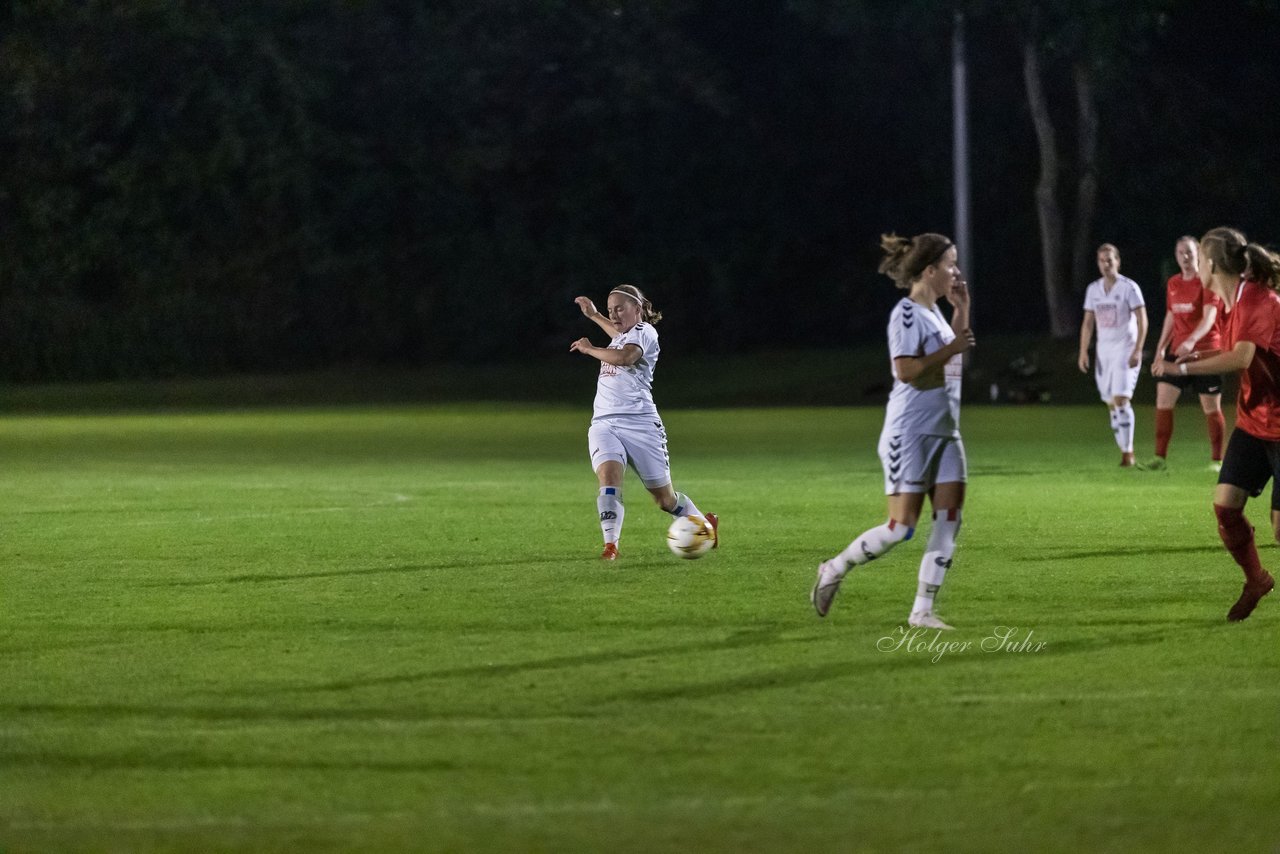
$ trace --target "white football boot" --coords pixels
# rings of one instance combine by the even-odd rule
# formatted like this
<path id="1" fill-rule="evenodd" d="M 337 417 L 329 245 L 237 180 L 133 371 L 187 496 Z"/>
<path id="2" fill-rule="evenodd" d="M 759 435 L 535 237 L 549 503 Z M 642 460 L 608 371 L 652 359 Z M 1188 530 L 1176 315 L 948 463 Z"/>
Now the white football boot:
<path id="1" fill-rule="evenodd" d="M 953 630 L 954 627 L 946 623 L 937 617 L 930 611 L 917 611 L 911 613 L 909 617 L 908 623 L 910 627 L 935 629 L 942 630 Z"/>
<path id="2" fill-rule="evenodd" d="M 820 563 L 818 568 L 816 581 L 809 597 L 818 617 L 825 617 L 829 610 L 843 580 L 843 574 L 838 574 L 835 558 Z"/>

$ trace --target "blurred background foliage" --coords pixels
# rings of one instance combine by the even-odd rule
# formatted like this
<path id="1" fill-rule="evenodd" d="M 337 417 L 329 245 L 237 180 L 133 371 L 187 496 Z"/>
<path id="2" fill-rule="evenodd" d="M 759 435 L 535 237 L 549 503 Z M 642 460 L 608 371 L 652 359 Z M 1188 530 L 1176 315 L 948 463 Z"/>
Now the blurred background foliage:
<path id="1" fill-rule="evenodd" d="M 504 361 L 561 353 L 572 339 L 590 332 L 570 300 L 628 280 L 646 289 L 664 314 L 664 346 L 717 356 L 878 341 L 895 290 L 874 272 L 880 231 L 951 230 L 951 3 L 767 0 L 544 0 L 240 2 L 233 0 L 34 0 L 0 4 L 0 378 L 12 381 L 81 380 Z M 1033 190 L 1039 165 L 1018 46 L 1031 38 L 1043 52 L 1047 94 L 1063 141 L 1075 131 L 1071 63 L 1093 68 L 1100 121 L 1097 216 L 1087 240 L 1116 242 L 1159 317 L 1176 237 L 1231 222 L 1265 243 L 1275 239 L 1280 197 L 1273 167 L 1273 106 L 1280 95 L 1280 11 L 1253 0 L 1059 3 L 967 3 L 972 122 L 974 255 L 968 262 L 979 332 L 1048 333 Z"/>

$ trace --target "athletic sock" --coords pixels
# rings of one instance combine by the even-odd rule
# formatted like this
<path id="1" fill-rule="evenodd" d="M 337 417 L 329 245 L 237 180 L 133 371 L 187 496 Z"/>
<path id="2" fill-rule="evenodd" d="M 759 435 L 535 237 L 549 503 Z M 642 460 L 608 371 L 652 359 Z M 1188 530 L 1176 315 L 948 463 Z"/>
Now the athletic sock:
<path id="1" fill-rule="evenodd" d="M 601 487 L 597 499 L 597 505 L 604 543 L 617 543 L 620 537 L 624 518 L 624 507 L 621 497 L 620 487 Z"/>
<path id="2" fill-rule="evenodd" d="M 1156 409 L 1156 425 L 1155 456 L 1166 459 L 1169 444 L 1173 431 L 1174 413 L 1172 409 Z"/>
<path id="3" fill-rule="evenodd" d="M 1220 410 L 1206 415 L 1206 420 L 1211 446 L 1211 459 L 1216 462 L 1222 460 L 1223 443 L 1225 428 L 1225 420 L 1223 414 Z"/>
<path id="4" fill-rule="evenodd" d="M 911 539 L 915 529 L 890 518 L 886 523 L 863 532 L 833 560 L 838 570 L 838 577 L 842 577 L 850 566 L 863 565 L 883 555 L 901 542 Z"/>
<path id="5" fill-rule="evenodd" d="M 683 493 L 675 492 L 676 505 L 670 512 L 673 517 L 678 517 L 690 515 L 698 516 L 702 516 L 701 512 L 687 495 Z"/>
<path id="6" fill-rule="evenodd" d="M 1117 445 L 1121 442 L 1119 433 L 1118 420 L 1118 410 L 1115 408 L 1108 408 L 1110 427 Z"/>
<path id="7" fill-rule="evenodd" d="M 1134 423 L 1134 411 L 1131 405 L 1127 404 L 1116 409 L 1117 416 L 1116 425 L 1116 439 L 1122 453 L 1133 453 Z"/>
<path id="8" fill-rule="evenodd" d="M 1218 521 L 1218 531 L 1225 547 L 1243 571 L 1247 580 L 1251 582 L 1260 580 L 1264 575 L 1265 571 L 1261 565 L 1255 543 L 1253 527 L 1245 520 L 1242 509 L 1225 507 L 1214 503 L 1214 511 Z"/>
<path id="9" fill-rule="evenodd" d="M 956 540 L 962 521 L 962 515 L 960 509 L 947 509 L 934 512 L 932 526 L 918 574 L 918 591 L 912 607 L 912 613 L 932 611 L 935 598 L 952 563 Z"/>

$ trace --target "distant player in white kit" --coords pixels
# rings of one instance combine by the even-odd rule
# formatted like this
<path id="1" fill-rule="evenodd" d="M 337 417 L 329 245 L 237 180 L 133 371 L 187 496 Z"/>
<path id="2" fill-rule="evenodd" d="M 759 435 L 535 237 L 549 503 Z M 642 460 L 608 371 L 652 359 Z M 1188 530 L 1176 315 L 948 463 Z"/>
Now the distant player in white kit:
<path id="1" fill-rule="evenodd" d="M 878 450 L 884 471 L 888 521 L 864 532 L 836 556 L 820 564 L 810 598 L 818 616 L 825 618 L 847 572 L 887 553 L 894 546 L 912 538 L 927 494 L 933 509 L 932 526 L 919 569 L 917 594 L 908 618 L 909 626 L 946 630 L 952 628 L 933 613 L 934 601 L 951 563 L 960 526 L 967 479 L 967 462 L 958 427 L 963 353 L 975 343 L 969 327 L 969 295 L 957 265 L 957 250 L 944 235 L 927 233 L 909 239 L 890 234 L 881 237 L 884 256 L 878 269 L 908 293 L 892 310 L 887 330 L 893 382 Z M 943 297 L 953 306 L 949 325 L 936 304 Z"/>
<path id="2" fill-rule="evenodd" d="M 1140 371 L 1143 343 L 1147 334 L 1148 322 L 1143 296 L 1136 282 L 1119 274 L 1120 258 L 1118 249 L 1113 244 L 1102 244 L 1097 251 L 1097 264 L 1102 277 L 1087 286 L 1079 345 L 1078 366 L 1083 373 L 1089 372 L 1088 347 L 1096 325 L 1097 333 L 1095 379 L 1102 401 L 1108 406 L 1113 436 L 1122 453 L 1121 467 L 1134 466 L 1134 413 L 1131 402 Z"/>
<path id="3" fill-rule="evenodd" d="M 616 560 L 624 516 L 622 484 L 626 466 L 630 463 L 660 508 L 674 517 L 703 515 L 718 535 L 718 518 L 713 514 L 702 514 L 687 495 L 673 491 L 665 430 L 652 396 L 652 381 L 660 350 L 655 324 L 663 317 L 637 287 L 625 284 L 612 289 L 607 300 L 608 316 L 599 312 L 591 300 L 583 295 L 574 299 L 584 315 L 595 322 L 612 337 L 608 347 L 596 347 L 585 337 L 571 343 L 570 350 L 588 355 L 601 361 L 594 412 L 588 436 L 591 462 L 600 483 L 597 507 L 604 541 L 603 560 Z"/>

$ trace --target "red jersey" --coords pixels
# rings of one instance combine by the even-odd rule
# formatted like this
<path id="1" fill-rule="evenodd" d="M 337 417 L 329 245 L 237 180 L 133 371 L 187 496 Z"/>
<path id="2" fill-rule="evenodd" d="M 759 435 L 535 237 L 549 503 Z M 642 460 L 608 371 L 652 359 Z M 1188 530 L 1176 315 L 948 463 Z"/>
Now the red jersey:
<path id="1" fill-rule="evenodd" d="M 1220 297 L 1204 288 L 1199 278 L 1185 279 L 1179 273 L 1169 278 L 1166 288 L 1166 307 L 1173 317 L 1173 329 L 1169 347 L 1169 353 L 1176 353 L 1177 349 L 1190 335 L 1202 319 L 1204 309 L 1211 306 L 1216 307 L 1218 320 L 1196 343 L 1194 351 L 1215 350 L 1221 347 L 1220 322 L 1223 316 L 1223 306 Z"/>
<path id="2" fill-rule="evenodd" d="M 1244 281 L 1238 287 L 1236 304 L 1226 316 L 1223 342 L 1226 349 L 1233 349 L 1238 342 L 1247 341 L 1254 343 L 1257 348 L 1249 367 L 1240 373 L 1240 384 L 1237 402 L 1236 426 L 1257 438 L 1269 441 L 1280 441 L 1280 295 L 1263 284 L 1255 281 Z"/>

